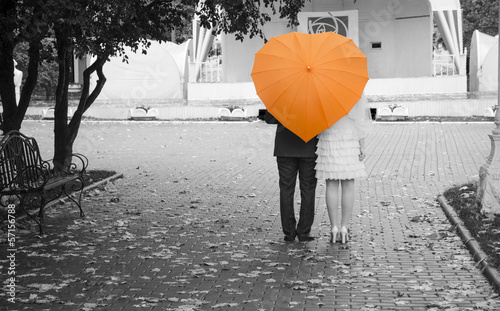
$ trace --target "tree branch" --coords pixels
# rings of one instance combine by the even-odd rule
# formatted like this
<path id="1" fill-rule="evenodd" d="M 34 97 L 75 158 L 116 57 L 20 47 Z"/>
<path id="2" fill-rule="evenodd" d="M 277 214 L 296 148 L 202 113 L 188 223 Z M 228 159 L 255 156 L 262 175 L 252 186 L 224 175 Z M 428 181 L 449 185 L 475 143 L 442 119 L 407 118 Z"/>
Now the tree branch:
<path id="1" fill-rule="evenodd" d="M 75 139 L 77 135 L 79 126 L 81 122 L 83 115 L 87 110 L 94 102 L 97 97 L 101 92 L 104 85 L 106 81 L 106 77 L 103 73 L 103 67 L 107 60 L 106 57 L 99 56 L 88 68 L 84 70 L 83 75 L 83 85 L 80 100 L 77 109 L 73 115 L 69 125 L 71 138 Z M 91 94 L 90 91 L 90 78 L 93 72 L 97 72 L 98 77 L 97 84 Z"/>
<path id="2" fill-rule="evenodd" d="M 98 57 L 97 61 L 96 59 L 97 66 L 96 70 L 98 78 L 96 86 L 92 92 L 88 97 L 86 101 L 85 106 L 84 112 L 92 105 L 98 96 L 101 92 L 104 86 L 107 79 L 106 78 L 103 72 L 103 67 L 107 60 L 107 58 L 100 58 Z M 90 81 L 90 74 L 89 77 L 85 77 L 85 80 L 89 79 Z"/>

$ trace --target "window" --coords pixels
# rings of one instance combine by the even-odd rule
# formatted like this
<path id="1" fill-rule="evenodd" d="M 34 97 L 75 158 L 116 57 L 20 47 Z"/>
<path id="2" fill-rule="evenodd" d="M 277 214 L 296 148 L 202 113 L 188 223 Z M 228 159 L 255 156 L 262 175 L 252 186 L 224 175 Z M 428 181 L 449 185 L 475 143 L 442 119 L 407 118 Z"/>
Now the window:
<path id="1" fill-rule="evenodd" d="M 381 50 L 382 48 L 382 42 L 371 42 L 370 45 L 371 45 L 371 49 L 376 50 Z"/>

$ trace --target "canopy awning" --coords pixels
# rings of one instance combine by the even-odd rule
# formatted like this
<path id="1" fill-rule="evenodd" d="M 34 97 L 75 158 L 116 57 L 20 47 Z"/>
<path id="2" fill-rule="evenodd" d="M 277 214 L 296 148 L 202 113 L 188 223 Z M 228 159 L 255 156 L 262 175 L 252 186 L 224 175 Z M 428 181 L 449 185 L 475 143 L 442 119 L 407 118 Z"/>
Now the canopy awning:
<path id="1" fill-rule="evenodd" d="M 458 0 L 428 0 L 431 5 L 433 11 L 439 11 L 456 10 L 460 10 L 461 8 L 460 1 Z"/>
<path id="2" fill-rule="evenodd" d="M 459 72 L 461 72 L 459 55 L 463 54 L 463 39 L 462 16 L 462 12 L 460 2 L 459 0 L 428 0 L 431 5 L 434 17 L 439 30 L 449 53 L 454 56 L 455 66 Z"/>

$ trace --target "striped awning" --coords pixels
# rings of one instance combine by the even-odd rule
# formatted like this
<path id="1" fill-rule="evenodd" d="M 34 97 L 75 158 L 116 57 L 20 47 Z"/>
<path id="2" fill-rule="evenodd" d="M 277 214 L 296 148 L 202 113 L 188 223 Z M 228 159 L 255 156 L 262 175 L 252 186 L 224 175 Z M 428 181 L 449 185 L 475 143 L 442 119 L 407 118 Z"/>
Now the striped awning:
<path id="1" fill-rule="evenodd" d="M 456 10 L 460 10 L 461 8 L 460 1 L 458 0 L 429 0 L 430 3 L 432 8 L 432 11 L 441 11 Z"/>

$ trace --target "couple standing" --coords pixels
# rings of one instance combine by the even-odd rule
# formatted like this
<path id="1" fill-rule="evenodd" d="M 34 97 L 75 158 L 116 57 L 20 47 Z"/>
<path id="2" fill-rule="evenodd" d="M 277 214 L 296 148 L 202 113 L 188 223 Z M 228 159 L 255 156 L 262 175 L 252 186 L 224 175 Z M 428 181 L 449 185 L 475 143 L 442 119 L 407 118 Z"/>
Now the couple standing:
<path id="1" fill-rule="evenodd" d="M 349 237 L 349 227 L 354 201 L 354 180 L 366 176 L 365 167 L 362 161 L 365 157 L 364 148 L 364 139 L 367 133 L 367 127 L 371 119 L 368 104 L 363 95 L 349 113 L 328 129 L 306 143 L 300 138 L 282 125 L 268 112 L 265 117 L 266 124 L 278 124 L 276 132 L 274 154 L 277 160 L 279 175 L 280 201 L 280 211 L 282 227 L 285 241 L 292 242 L 297 238 L 302 242 L 307 242 L 316 239 L 310 235 L 315 213 L 315 192 L 318 179 L 326 179 L 326 191 L 325 198 L 331 226 L 330 233 L 330 241 L 334 244 L 337 240 L 346 243 Z M 298 174 L 301 199 L 300 212 L 298 222 L 295 217 L 294 204 L 294 196 L 297 176 Z M 339 194 L 341 207 L 341 217 L 339 217 Z"/>

